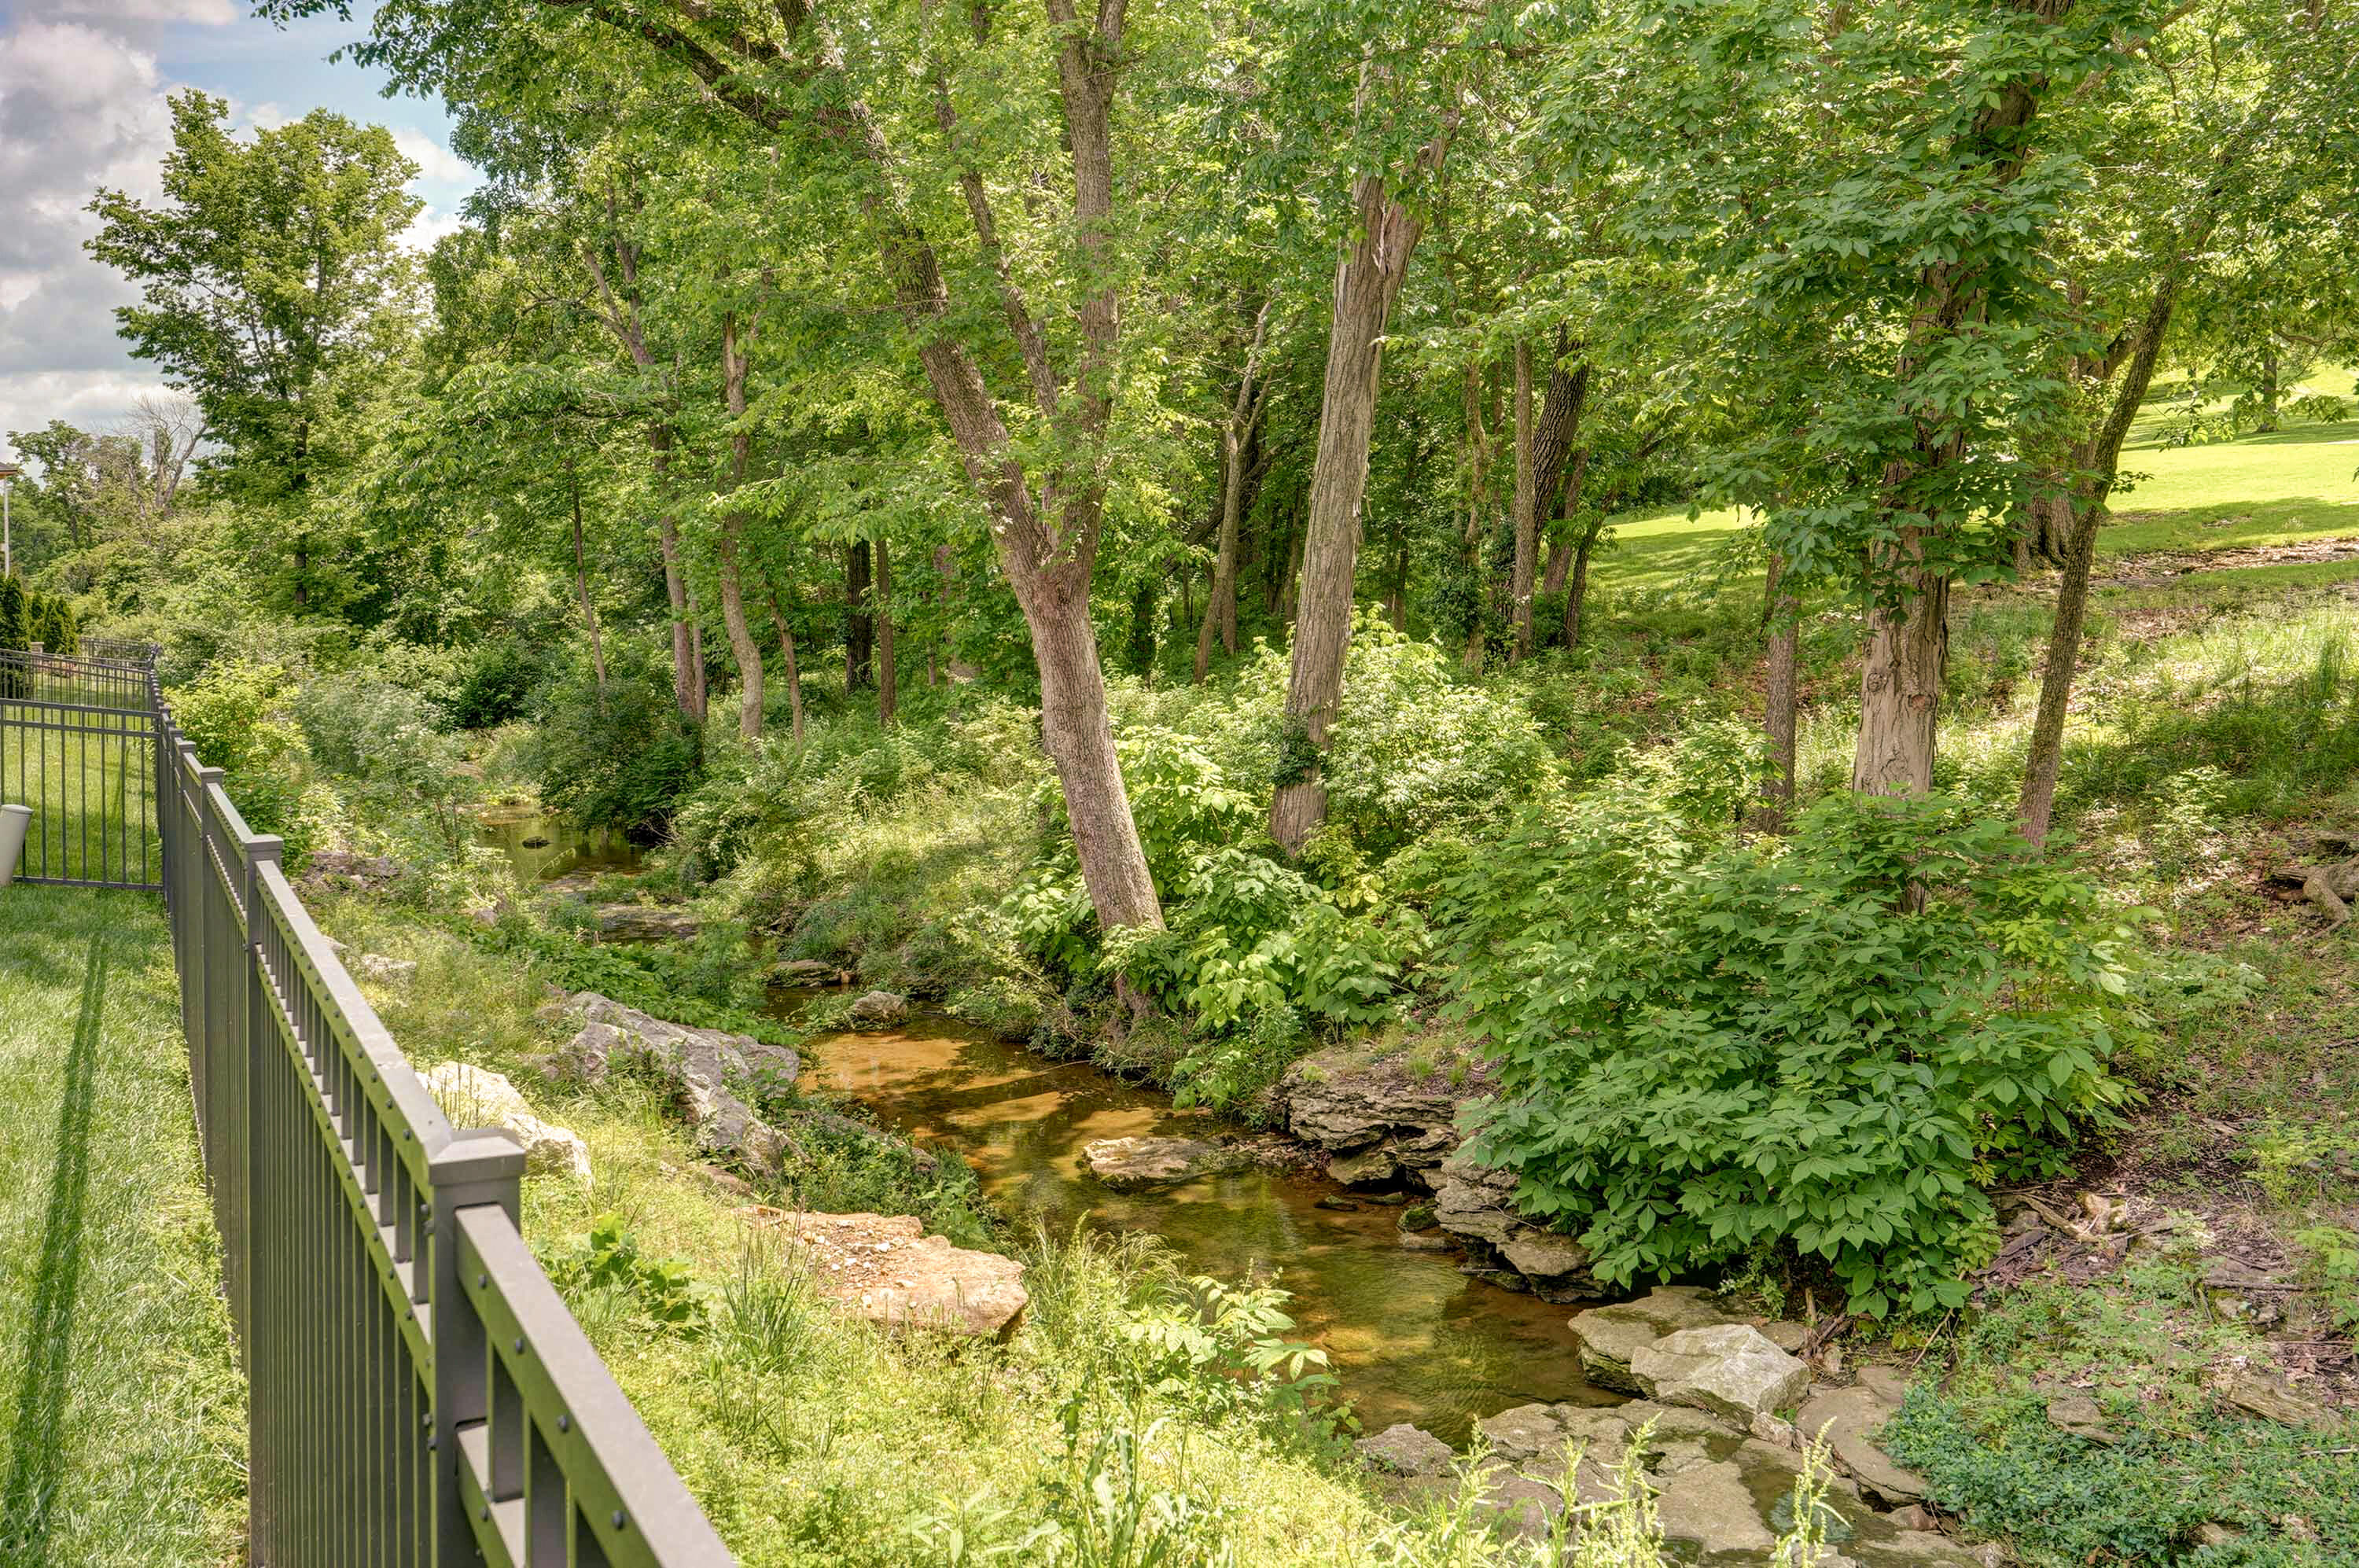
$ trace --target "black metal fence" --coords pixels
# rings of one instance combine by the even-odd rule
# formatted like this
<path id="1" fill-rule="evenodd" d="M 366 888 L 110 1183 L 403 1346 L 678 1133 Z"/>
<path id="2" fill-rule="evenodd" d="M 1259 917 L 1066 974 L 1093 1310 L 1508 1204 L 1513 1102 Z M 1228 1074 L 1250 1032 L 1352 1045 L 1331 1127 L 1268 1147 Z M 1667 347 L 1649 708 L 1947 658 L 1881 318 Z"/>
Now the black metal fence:
<path id="1" fill-rule="evenodd" d="M 157 789 L 159 732 L 151 692 L 152 668 L 57 655 L 0 651 L 0 801 L 30 807 L 34 814 L 14 872 L 18 880 L 154 890 L 161 887 L 162 861 Z"/>
<path id="2" fill-rule="evenodd" d="M 127 756 L 144 757 L 182 1003 L 197 1120 L 249 1399 L 249 1562 L 268 1568 L 712 1568 L 734 1563 L 539 1269 L 516 1225 L 524 1153 L 506 1134 L 452 1127 L 330 948 L 284 876 L 277 837 L 255 833 L 171 720 L 149 664 L 137 665 L 140 709 L 120 708 Z M 17 715 L 39 702 L 0 702 L 0 741 L 47 722 Z M 43 669 L 38 675 L 108 686 L 107 661 L 63 660 L 102 666 L 96 676 Z"/>

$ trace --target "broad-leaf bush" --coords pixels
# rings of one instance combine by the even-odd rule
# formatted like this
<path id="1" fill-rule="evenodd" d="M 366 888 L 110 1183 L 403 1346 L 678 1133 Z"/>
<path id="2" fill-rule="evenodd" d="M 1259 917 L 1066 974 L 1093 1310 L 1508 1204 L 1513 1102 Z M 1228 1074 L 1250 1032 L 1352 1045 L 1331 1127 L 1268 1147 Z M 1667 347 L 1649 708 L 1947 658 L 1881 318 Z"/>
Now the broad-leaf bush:
<path id="1" fill-rule="evenodd" d="M 661 833 L 697 779 L 701 767 L 699 736 L 681 724 L 668 680 L 644 654 L 626 660 L 618 659 L 603 691 L 587 670 L 580 670 L 545 696 L 539 741 L 540 797 L 545 803 L 583 826 L 606 827 L 646 837 Z"/>
<path id="2" fill-rule="evenodd" d="M 1481 1039 L 1500 1083 L 1471 1147 L 1475 1158 L 1515 1173 L 1525 1211 L 1581 1236 L 1602 1278 L 1620 1283 L 1717 1264 L 1780 1241 L 1824 1260 L 1849 1290 L 1851 1309 L 1873 1314 L 1961 1304 L 1964 1274 L 1994 1251 L 1997 1228 L 1979 1182 L 2049 1165 L 2081 1127 L 2109 1124 L 2128 1091 L 2108 1073 L 2129 1015 L 2110 929 L 2090 882 L 2030 850 L 2006 822 L 1951 800 L 1829 799 L 1804 814 L 1787 841 L 1736 842 L 1720 800 L 1674 799 L 1679 757 L 1626 762 L 1614 783 L 1523 819 L 1501 842 L 1433 855 L 1434 920 L 1462 974 L 1457 1006 Z"/>

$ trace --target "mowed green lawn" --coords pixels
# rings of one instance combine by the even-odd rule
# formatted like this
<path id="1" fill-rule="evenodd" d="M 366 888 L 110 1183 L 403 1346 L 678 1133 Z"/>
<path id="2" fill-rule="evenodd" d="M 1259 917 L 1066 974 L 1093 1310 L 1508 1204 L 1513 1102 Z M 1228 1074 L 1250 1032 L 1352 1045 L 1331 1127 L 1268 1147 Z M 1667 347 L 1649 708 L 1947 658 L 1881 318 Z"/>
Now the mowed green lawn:
<path id="1" fill-rule="evenodd" d="M 217 1247 L 200 1176 L 166 923 L 152 896 L 18 885 L 0 890 L 0 1563 L 10 1568 L 134 1568 L 242 1562 L 245 1399 L 218 1281 Z"/>
<path id="2" fill-rule="evenodd" d="M 2159 440 L 2179 417 L 2172 384 L 2161 386 L 2142 411 L 2121 459 L 2129 487 L 2113 498 L 2114 519 L 2100 534 L 2100 555 L 2278 546 L 2328 539 L 2359 539 L 2359 404 L 2353 369 L 2318 369 L 2284 394 L 2288 403 L 2308 392 L 2332 393 L 2350 403 L 2354 418 L 2338 424 L 2288 422 L 2277 432 L 2182 448 L 2165 448 Z M 1618 590 L 1664 590 L 1713 572 L 1741 525 L 1734 509 L 1709 510 L 1691 520 L 1684 509 L 1629 515 L 1615 521 L 1614 544 L 1599 561 L 1600 581 Z M 2300 578 L 2359 575 L 2359 561 L 2296 571 Z M 2223 413 L 2233 399 L 2223 397 L 2208 406 L 2212 413 Z"/>

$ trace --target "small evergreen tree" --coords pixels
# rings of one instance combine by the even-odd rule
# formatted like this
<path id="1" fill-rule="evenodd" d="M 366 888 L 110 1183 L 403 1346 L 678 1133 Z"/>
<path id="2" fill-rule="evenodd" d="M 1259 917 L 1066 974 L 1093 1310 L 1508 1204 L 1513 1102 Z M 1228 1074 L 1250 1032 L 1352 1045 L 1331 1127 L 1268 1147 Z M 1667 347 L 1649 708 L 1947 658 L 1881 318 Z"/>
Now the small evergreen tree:
<path id="1" fill-rule="evenodd" d="M 22 651 L 27 648 L 33 635 L 30 622 L 28 596 L 20 581 L 13 575 L 0 576 L 0 651 Z"/>

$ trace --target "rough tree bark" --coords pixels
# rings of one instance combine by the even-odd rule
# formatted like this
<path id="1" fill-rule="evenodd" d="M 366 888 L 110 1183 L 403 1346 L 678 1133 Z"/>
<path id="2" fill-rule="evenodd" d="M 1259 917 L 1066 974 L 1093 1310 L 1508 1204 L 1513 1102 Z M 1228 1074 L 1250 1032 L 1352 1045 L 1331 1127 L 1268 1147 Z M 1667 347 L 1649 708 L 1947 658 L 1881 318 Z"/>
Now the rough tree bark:
<path id="1" fill-rule="evenodd" d="M 1928 559 L 1928 546 L 1941 543 L 1921 525 L 1903 525 L 1891 541 L 1875 548 L 1874 562 L 1884 583 L 1882 602 L 1871 611 L 1852 786 L 1857 793 L 1927 793 L 1930 789 L 1940 693 L 1947 649 L 1947 606 L 1951 581 L 1944 564 Z M 1936 345 L 1967 328 L 1983 297 L 1980 279 L 1969 265 L 1940 260 L 1922 269 L 1909 337 L 1896 364 L 1895 383 L 1905 391 Z M 2046 79 L 2013 79 L 1982 109 L 1957 146 L 1967 163 L 1987 165 L 2004 185 L 2019 174 L 2028 154 L 2027 130 L 2038 105 Z M 1907 493 L 1915 481 L 1963 459 L 1962 444 L 1936 408 L 1910 408 L 1919 429 L 1915 451 L 1887 463 L 1881 477 L 1879 504 L 1888 514 L 1911 511 Z M 2050 23 L 2070 12 L 2074 0 L 2015 0 L 2015 8 Z"/>
<path id="2" fill-rule="evenodd" d="M 973 318 L 956 309 L 937 254 L 900 190 L 908 174 L 880 122 L 852 86 L 841 48 L 807 0 L 779 0 L 775 34 L 705 31 L 701 7 L 678 7 L 683 26 L 658 25 L 639 12 L 598 13 L 598 19 L 680 61 L 704 83 L 715 103 L 776 134 L 801 122 L 849 158 L 862 182 L 854 203 L 876 246 L 884 275 L 969 482 L 990 512 L 993 542 L 1030 630 L 1043 684 L 1043 741 L 1057 767 L 1092 907 L 1103 928 L 1162 923 L 1114 749 L 1088 591 L 1103 522 L 1104 483 L 1097 460 L 1111 425 L 1119 322 L 1113 246 L 1112 109 L 1124 48 L 1125 0 L 1097 0 L 1093 16 L 1077 16 L 1073 0 L 1046 0 L 1055 36 L 1063 134 L 1073 176 L 1069 246 L 1078 352 L 1069 385 L 1049 361 L 1049 340 L 1008 273 L 997 291 L 1035 406 L 1060 439 L 1056 454 L 1027 470 L 983 370 L 998 354 L 975 354 L 959 335 Z M 984 182 L 960 180 L 980 243 L 996 255 Z M 936 114 L 955 149 L 957 127 L 944 99 Z M 986 37 L 990 10 L 976 6 L 971 24 Z"/>
<path id="3" fill-rule="evenodd" d="M 1330 344 L 1309 501 L 1300 612 L 1293 639 L 1286 717 L 1313 753 L 1321 748 L 1340 698 L 1349 635 L 1370 446 L 1381 370 L 1383 332 L 1424 224 L 1390 190 L 1383 174 L 1368 173 L 1354 182 L 1355 232 L 1335 271 Z M 1289 853 L 1298 850 L 1326 817 L 1326 792 L 1312 758 L 1300 775 L 1278 781 L 1271 805 L 1271 834 Z M 1416 164 L 1428 173 L 1440 166 L 1450 143 L 1447 130 L 1419 150 Z"/>
<path id="4" fill-rule="evenodd" d="M 846 664 L 845 682 L 847 694 L 869 685 L 872 678 L 874 646 L 874 620 L 868 606 L 871 585 L 871 550 L 868 542 L 863 539 L 846 547 L 845 601 L 847 607 L 844 639 Z"/>
<path id="5" fill-rule="evenodd" d="M 742 514 L 731 506 L 722 514 L 717 553 L 723 622 L 741 676 L 739 734 L 748 741 L 760 735 L 764 717 L 765 675 L 760 650 L 750 631 L 745 606 L 741 563 Z M 750 437 L 743 422 L 746 410 L 745 384 L 750 362 L 734 312 L 724 314 L 722 349 L 724 394 L 733 426 L 731 437 L 730 485 L 733 492 L 745 483 L 748 470 Z"/>

